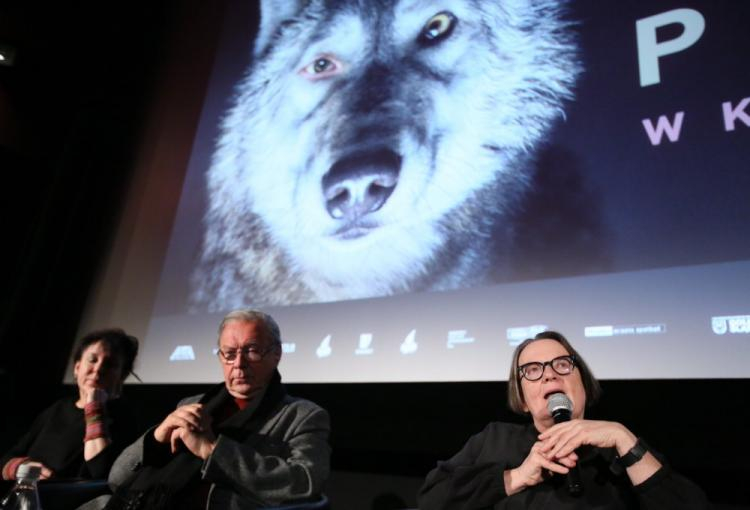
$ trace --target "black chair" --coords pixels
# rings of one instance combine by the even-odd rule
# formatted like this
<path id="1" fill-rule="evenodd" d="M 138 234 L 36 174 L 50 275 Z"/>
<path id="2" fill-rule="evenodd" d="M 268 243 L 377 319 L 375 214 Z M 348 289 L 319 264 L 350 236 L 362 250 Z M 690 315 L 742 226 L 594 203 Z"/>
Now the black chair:
<path id="1" fill-rule="evenodd" d="M 111 493 L 106 480 L 58 480 L 52 479 L 39 482 L 40 503 L 45 510 L 72 510 L 100 496 Z M 261 510 L 331 510 L 328 498 L 324 494 L 318 501 L 293 503 L 271 507 L 265 507 Z"/>
<path id="2" fill-rule="evenodd" d="M 106 480 L 59 480 L 54 478 L 49 480 L 40 481 L 38 485 L 41 507 L 46 510 L 72 510 L 89 501 L 99 496 L 106 494 L 110 494 L 110 489 Z"/>

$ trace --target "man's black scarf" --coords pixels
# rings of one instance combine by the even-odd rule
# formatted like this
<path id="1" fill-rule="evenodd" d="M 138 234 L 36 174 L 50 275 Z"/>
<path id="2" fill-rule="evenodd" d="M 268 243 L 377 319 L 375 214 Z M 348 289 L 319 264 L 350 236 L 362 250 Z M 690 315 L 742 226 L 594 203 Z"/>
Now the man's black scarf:
<path id="1" fill-rule="evenodd" d="M 193 483 L 198 483 L 203 460 L 184 448 L 173 455 L 169 455 L 163 462 L 156 461 L 152 463 L 144 456 L 145 465 L 126 483 L 119 487 L 105 508 L 109 510 L 166 510 L 175 509 L 180 499 L 181 491 Z M 221 423 L 212 425 L 215 436 L 220 434 L 242 443 L 251 433 L 256 432 L 262 427 L 284 398 L 285 394 L 278 371 L 276 370 L 259 406 L 254 411 L 250 408 L 239 411 Z M 232 398 L 223 383 L 213 388 L 200 399 L 206 411 L 212 416 Z M 153 439 L 146 437 L 143 442 Z"/>

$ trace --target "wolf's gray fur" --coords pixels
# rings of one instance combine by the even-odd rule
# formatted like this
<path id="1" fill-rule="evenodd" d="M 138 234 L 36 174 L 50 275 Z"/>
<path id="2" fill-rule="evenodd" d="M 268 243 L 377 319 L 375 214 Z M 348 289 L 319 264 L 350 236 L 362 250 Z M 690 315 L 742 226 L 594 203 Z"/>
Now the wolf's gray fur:
<path id="1" fill-rule="evenodd" d="M 218 312 L 239 306 L 288 304 L 380 296 L 415 290 L 443 290 L 488 283 L 488 275 L 502 267 L 514 233 L 510 217 L 517 208 L 532 174 L 534 152 L 570 97 L 579 70 L 573 33 L 557 0 L 453 0 L 446 2 L 411 0 L 378 0 L 310 1 L 266 0 L 261 5 L 261 24 L 254 48 L 254 63 L 238 86 L 234 103 L 223 120 L 221 134 L 208 175 L 208 209 L 200 264 L 193 276 L 192 302 L 195 308 Z"/>

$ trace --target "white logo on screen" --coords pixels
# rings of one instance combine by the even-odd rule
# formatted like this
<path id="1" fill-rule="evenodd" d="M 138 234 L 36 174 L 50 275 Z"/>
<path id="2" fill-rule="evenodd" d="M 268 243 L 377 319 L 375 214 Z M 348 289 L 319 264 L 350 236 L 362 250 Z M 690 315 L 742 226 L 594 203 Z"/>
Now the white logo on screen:
<path id="1" fill-rule="evenodd" d="M 405 355 L 412 354 L 416 352 L 418 348 L 418 345 L 415 339 L 416 335 L 416 328 L 407 335 L 402 343 L 401 342 L 400 349 L 401 353 Z"/>
<path id="2" fill-rule="evenodd" d="M 447 344 L 447 348 L 452 349 L 457 344 L 473 343 L 476 340 L 472 337 L 467 337 L 467 330 L 451 330 L 448 334 Z"/>
<path id="3" fill-rule="evenodd" d="M 728 328 L 727 322 L 725 317 L 712 317 L 712 328 L 715 334 L 719 335 L 723 335 L 727 332 Z"/>
<path id="4" fill-rule="evenodd" d="M 550 328 L 546 325 L 533 325 L 529 326 L 515 327 L 507 328 L 506 335 L 509 345 L 516 346 L 528 338 L 533 338 L 538 333 L 545 331 Z"/>
<path id="5" fill-rule="evenodd" d="M 296 343 L 292 342 L 286 342 L 282 343 L 282 352 L 285 353 L 292 353 L 296 352 Z"/>
<path id="6" fill-rule="evenodd" d="M 331 339 L 331 335 L 327 335 L 322 341 L 316 350 L 316 354 L 318 358 L 322 358 L 330 356 L 332 352 L 332 349 L 330 345 Z"/>
<path id="7" fill-rule="evenodd" d="M 750 315 L 741 315 L 737 316 L 724 316 L 712 317 L 711 322 L 714 333 L 718 335 L 722 335 L 728 332 L 731 334 L 737 334 L 750 333 Z"/>
<path id="8" fill-rule="evenodd" d="M 356 355 L 368 355 L 373 353 L 373 349 L 371 345 L 373 338 L 372 333 L 362 333 L 360 335 L 358 348 L 354 351 Z"/>
<path id="9" fill-rule="evenodd" d="M 172 353 L 169 358 L 170 361 L 190 361 L 195 360 L 195 354 L 193 349 L 191 345 L 181 345 L 176 347 Z"/>

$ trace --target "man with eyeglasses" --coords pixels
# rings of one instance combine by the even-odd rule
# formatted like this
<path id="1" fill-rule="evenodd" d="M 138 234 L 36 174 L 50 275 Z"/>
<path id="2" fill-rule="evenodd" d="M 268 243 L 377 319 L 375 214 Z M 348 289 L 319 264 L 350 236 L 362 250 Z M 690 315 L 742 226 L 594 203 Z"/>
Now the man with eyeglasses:
<path id="1" fill-rule="evenodd" d="M 329 472 L 329 417 L 326 411 L 310 401 L 290 397 L 285 393 L 277 367 L 282 355 L 281 337 L 278 325 L 270 315 L 252 310 L 236 310 L 225 316 L 219 328 L 217 356 L 223 371 L 224 381 L 205 394 L 186 399 L 157 426 L 149 430 L 135 443 L 126 449 L 113 466 L 109 479 L 115 493 L 105 508 L 112 509 L 251 509 L 300 501 L 314 501 L 320 498 Z"/>
<path id="2" fill-rule="evenodd" d="M 601 392 L 599 384 L 583 359 L 561 333 L 545 331 L 521 343 L 514 352 L 508 383 L 508 402 L 512 411 L 531 417 L 531 424 L 491 423 L 480 433 L 472 437 L 461 451 L 429 473 L 419 495 L 420 510 L 531 509 L 563 508 L 568 509 L 706 509 L 708 505 L 704 494 L 696 485 L 673 471 L 649 449 L 645 442 L 620 423 L 584 419 L 585 408 L 597 400 Z M 557 404 L 564 408 L 572 419 L 556 424 L 551 411 L 557 411 Z"/>

